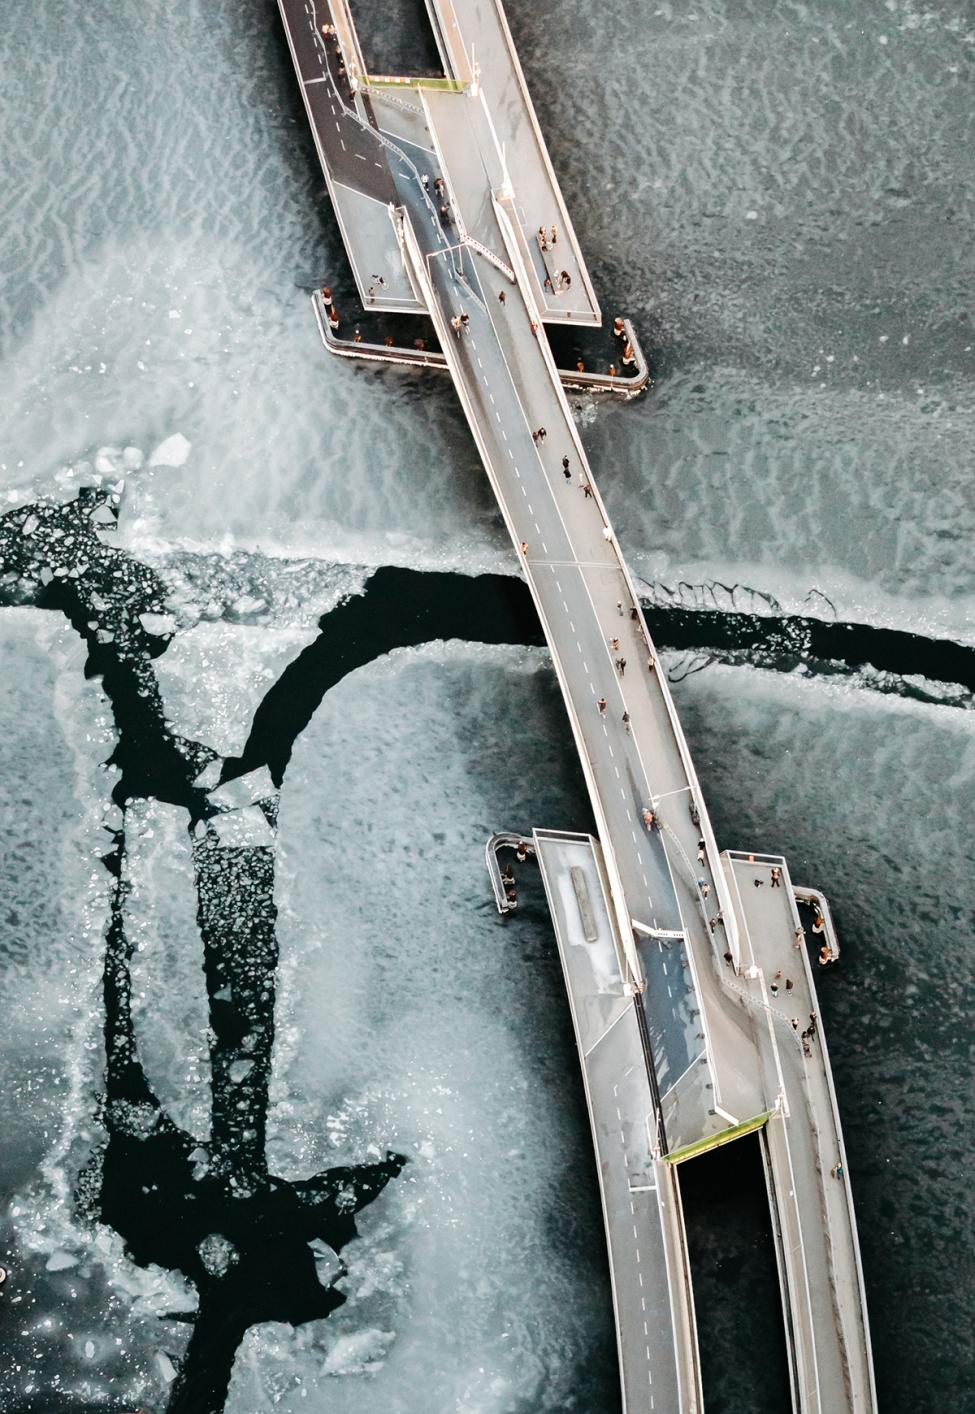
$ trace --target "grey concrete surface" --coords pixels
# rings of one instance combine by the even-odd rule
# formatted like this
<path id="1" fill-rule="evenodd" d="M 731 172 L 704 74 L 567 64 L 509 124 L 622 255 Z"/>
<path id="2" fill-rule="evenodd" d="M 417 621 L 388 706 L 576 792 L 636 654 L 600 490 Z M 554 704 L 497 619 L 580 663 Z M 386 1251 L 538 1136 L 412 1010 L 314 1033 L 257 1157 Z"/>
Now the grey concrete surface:
<path id="1" fill-rule="evenodd" d="M 814 981 L 804 941 L 798 944 L 799 917 L 786 861 L 780 857 L 727 854 L 725 858 L 742 923 L 747 965 L 740 983 L 759 1022 L 755 1032 L 771 1085 L 778 1086 L 782 1103 L 766 1128 L 765 1157 L 780 1225 L 779 1266 L 787 1295 L 797 1407 L 806 1414 L 828 1414 L 835 1409 L 870 1414 L 876 1405 L 865 1296 L 849 1174 Z M 801 1034 L 812 1027 L 804 1045 Z"/>
<path id="2" fill-rule="evenodd" d="M 679 1193 L 673 1172 L 654 1149 L 655 1116 L 633 996 L 626 993 L 620 949 L 614 939 L 612 914 L 606 898 L 599 846 L 588 837 L 535 831 L 536 852 L 552 915 L 570 1003 L 591 1121 L 609 1253 L 618 1338 L 624 1411 L 693 1411 L 702 1408 L 690 1276 L 682 1256 L 684 1248 Z M 586 940 L 577 894 L 569 871 L 580 870 L 595 925 L 596 941 Z"/>
<path id="3" fill-rule="evenodd" d="M 424 312 L 410 285 L 387 209 L 395 197 L 395 188 L 384 151 L 372 136 L 360 110 L 362 99 L 351 96 L 347 78 L 338 74 L 341 61 L 334 43 L 322 33 L 322 26 L 331 23 L 329 7 L 314 0 L 279 0 L 279 7 L 312 132 L 362 303 L 397 312 Z M 379 274 L 386 282 L 385 289 L 374 277 Z"/>
<path id="4" fill-rule="evenodd" d="M 745 903 L 733 867 L 726 878 L 676 713 L 635 593 L 580 441 L 544 334 L 538 277 L 519 226 L 521 192 L 505 190 L 512 164 L 502 162 L 486 86 L 476 96 L 425 89 L 419 95 L 429 146 L 414 107 L 372 104 L 367 94 L 344 99 L 324 54 L 321 83 L 302 87 L 330 90 L 341 115 L 305 98 L 333 195 L 347 187 L 375 205 L 381 189 L 398 211 L 394 242 L 404 253 L 412 288 L 431 317 L 546 634 L 599 827 L 620 979 L 632 993 L 589 1065 L 596 1146 L 619 1144 L 606 1211 L 611 1247 L 620 1242 L 618 1204 L 633 1202 L 636 1236 L 652 1229 L 650 1206 L 655 1200 L 672 1305 L 687 1261 L 675 1244 L 677 1190 L 672 1168 L 636 1140 L 641 1123 L 652 1112 L 661 1153 L 674 1153 L 777 1108 L 764 1140 L 789 1311 L 796 1406 L 806 1414 L 875 1408 L 855 1227 L 828 1064 L 809 1066 L 790 1023 L 763 994 L 765 969 L 756 959 L 769 939 L 781 939 L 781 919 L 763 915 L 792 891 L 761 887 Z M 636 1368 L 630 1323 L 641 1283 L 632 1252 L 622 1257 L 617 1293 L 623 1367 Z M 315 7 L 302 0 L 279 0 L 283 12 L 315 36 Z M 674 1357 L 679 1379 L 695 1361 L 694 1339 Z M 623 1101 L 616 1131 L 605 1114 L 609 1094 Z M 300 76 L 307 73 L 308 52 L 292 43 Z M 666 1357 L 650 1342 L 645 1347 L 648 1368 Z M 486 17 L 491 0 L 470 0 L 471 12 Z M 633 1172 L 651 1175 L 656 1183 L 632 1184 Z M 438 175 L 446 182 L 445 198 L 432 190 Z M 651 1408 L 649 1379 L 639 1408 Z M 815 1012 L 810 978 L 804 999 Z M 438 170 L 426 172 L 432 149 Z"/>
<path id="5" fill-rule="evenodd" d="M 455 19 L 463 48 L 475 55 L 478 82 L 496 131 L 498 143 L 504 145 L 506 165 L 517 198 L 518 226 L 535 298 L 545 321 L 599 323 L 601 318 L 597 299 L 542 134 L 500 0 L 432 0 L 446 27 Z M 544 289 L 546 263 L 534 235 L 541 226 L 550 231 L 554 223 L 558 240 L 550 256 L 553 269 L 567 269 L 572 279 L 568 290 L 560 294 Z"/>

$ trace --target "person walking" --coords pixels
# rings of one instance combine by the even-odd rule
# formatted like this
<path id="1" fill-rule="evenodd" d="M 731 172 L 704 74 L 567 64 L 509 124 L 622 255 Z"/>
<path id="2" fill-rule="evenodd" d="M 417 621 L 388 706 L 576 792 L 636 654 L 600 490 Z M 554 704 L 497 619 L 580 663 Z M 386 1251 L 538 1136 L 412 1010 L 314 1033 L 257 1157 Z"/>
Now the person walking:
<path id="1" fill-rule="evenodd" d="M 610 639 L 610 643 L 611 649 L 615 652 L 619 650 L 620 645 L 620 641 L 618 637 L 614 637 Z"/>
<path id="2" fill-rule="evenodd" d="M 570 461 L 568 455 L 563 455 L 562 462 L 562 467 L 566 480 L 571 480 Z"/>
<path id="3" fill-rule="evenodd" d="M 704 862 L 706 858 L 706 847 L 704 838 L 699 838 L 698 842 L 697 853 L 698 862 Z"/>
<path id="4" fill-rule="evenodd" d="M 616 665 L 621 678 L 625 675 L 626 661 L 627 661 L 625 657 L 621 656 L 617 661 Z"/>
<path id="5" fill-rule="evenodd" d="M 554 223 L 551 227 L 551 245 L 554 246 L 557 242 L 557 228 Z"/>
<path id="6" fill-rule="evenodd" d="M 506 293 L 503 289 L 499 291 L 498 299 L 501 304 L 506 304 Z"/>
<path id="7" fill-rule="evenodd" d="M 585 498 L 593 498 L 593 490 L 591 484 L 587 481 L 585 481 L 582 486 Z"/>
<path id="8" fill-rule="evenodd" d="M 621 718 L 627 734 L 630 734 L 630 715 L 628 711 L 624 710 Z"/>
<path id="9" fill-rule="evenodd" d="M 773 866 L 770 871 L 771 879 L 771 887 L 781 887 L 781 880 L 782 874 L 781 867 L 777 866 Z"/>
<path id="10" fill-rule="evenodd" d="M 600 716 L 604 717 L 607 709 L 607 702 L 604 697 L 600 697 L 596 703 Z"/>
<path id="11" fill-rule="evenodd" d="M 617 601 L 617 608 L 618 614 L 622 617 L 624 612 L 623 607 L 622 601 Z"/>
<path id="12" fill-rule="evenodd" d="M 648 807 L 645 807 L 643 811 L 643 822 L 647 830 L 652 830 L 655 822 L 655 812 Z"/>

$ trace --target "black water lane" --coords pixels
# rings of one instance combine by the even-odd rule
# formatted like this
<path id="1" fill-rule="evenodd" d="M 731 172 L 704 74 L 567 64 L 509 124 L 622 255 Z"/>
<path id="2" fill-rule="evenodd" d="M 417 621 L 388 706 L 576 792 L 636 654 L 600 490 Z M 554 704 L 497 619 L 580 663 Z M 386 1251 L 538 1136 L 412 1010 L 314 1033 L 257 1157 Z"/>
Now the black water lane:
<path id="1" fill-rule="evenodd" d="M 788 1368 L 771 1223 L 758 1137 L 748 1136 L 680 1165 L 680 1178 L 700 1346 L 704 1402 L 708 1414 L 780 1414 L 791 1407 Z"/>

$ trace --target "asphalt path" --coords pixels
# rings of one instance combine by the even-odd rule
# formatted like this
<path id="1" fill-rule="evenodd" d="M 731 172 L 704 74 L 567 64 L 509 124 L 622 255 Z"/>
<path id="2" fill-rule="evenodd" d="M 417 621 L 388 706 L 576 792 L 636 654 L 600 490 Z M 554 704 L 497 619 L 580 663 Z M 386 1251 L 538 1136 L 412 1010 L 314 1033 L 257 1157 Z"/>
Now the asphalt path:
<path id="1" fill-rule="evenodd" d="M 457 229 L 443 226 L 412 174 L 398 177 L 399 194 L 427 256 L 427 268 L 446 321 L 466 313 L 470 322 L 455 343 L 471 410 L 490 461 L 513 538 L 528 549 L 521 555 L 577 716 L 585 758 L 590 767 L 632 917 L 650 928 L 679 936 L 657 940 L 643 949 L 649 976 L 644 1002 L 660 1088 L 664 1092 L 696 1059 L 702 1049 L 694 1022 L 691 974 L 686 961 L 682 919 L 661 834 L 644 826 L 643 813 L 654 794 L 636 737 L 622 720 L 629 703 L 627 672 L 635 693 L 647 665 L 647 652 L 629 658 L 621 676 L 612 642 L 629 625 L 629 593 L 594 499 L 585 496 L 576 450 L 557 398 L 551 394 L 539 344 L 516 289 L 497 269 L 467 249 L 450 249 Z M 571 480 L 566 481 L 560 465 L 563 454 L 570 457 Z M 531 417 L 522 400 L 520 388 L 531 390 Z M 531 435 L 545 425 L 547 436 L 539 442 Z M 556 462 L 557 482 L 553 487 L 550 462 Z"/>
<path id="2" fill-rule="evenodd" d="M 365 98 L 360 109 L 343 90 L 333 43 L 321 37 L 321 10 L 308 0 L 280 0 L 306 93 L 313 94 L 321 125 L 320 147 L 330 174 L 369 196 L 397 203 L 409 214 L 443 321 L 466 313 L 469 325 L 452 349 L 455 376 L 462 380 L 467 411 L 516 546 L 527 546 L 521 557 L 552 649 L 604 839 L 619 875 L 627 916 L 637 922 L 636 945 L 647 980 L 643 1003 L 657 1084 L 669 1110 L 684 1109 L 668 1135 L 673 1143 L 698 1137 L 715 1126 L 710 1099 L 698 1079 L 709 1025 L 700 995 L 700 962 L 686 944 L 687 927 L 698 929 L 701 955 L 709 959 L 714 946 L 691 878 L 687 838 L 677 850 L 665 846 L 688 834 L 687 785 L 655 666 L 648 667 L 649 645 L 598 498 L 584 493 L 590 472 L 559 388 L 542 331 L 532 334 L 527 295 L 485 258 L 457 245 L 465 230 L 496 252 L 508 248 L 484 192 L 493 186 L 481 104 L 457 95 L 427 95 L 432 112 L 445 115 L 431 130 L 441 154 L 453 144 L 451 170 L 430 170 L 429 152 L 380 132 Z M 434 181 L 445 176 L 450 215 L 443 220 Z M 646 830 L 643 810 L 654 807 L 657 828 Z M 570 480 L 562 476 L 562 456 L 569 457 Z M 713 881 L 712 864 L 694 867 Z"/>
<path id="3" fill-rule="evenodd" d="M 695 1339 L 689 1274 L 680 1257 L 683 1247 L 679 1199 L 667 1164 L 654 1161 L 654 1101 L 643 1056 L 635 999 L 625 993 L 601 874 L 592 843 L 585 837 L 542 833 L 535 833 L 537 855 L 551 909 L 568 991 L 593 1133 L 606 1228 L 618 1333 L 622 1390 L 625 1410 L 676 1411 L 691 1404 L 680 1397 L 689 1380 L 693 1385 L 695 1364 L 680 1357 Z M 583 875 L 596 936 L 583 934 L 573 871 Z"/>

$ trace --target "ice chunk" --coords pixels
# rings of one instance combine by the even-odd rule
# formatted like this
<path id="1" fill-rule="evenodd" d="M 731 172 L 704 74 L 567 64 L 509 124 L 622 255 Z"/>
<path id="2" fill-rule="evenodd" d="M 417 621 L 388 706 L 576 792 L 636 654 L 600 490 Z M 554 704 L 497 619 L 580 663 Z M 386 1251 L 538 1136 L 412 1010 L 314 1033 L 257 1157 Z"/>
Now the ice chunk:
<path id="1" fill-rule="evenodd" d="M 154 449 L 149 459 L 149 466 L 165 466 L 177 468 L 182 466 L 186 463 L 192 445 L 182 433 L 176 433 L 167 438 Z"/>
<path id="2" fill-rule="evenodd" d="M 244 809 L 232 811 L 212 818 L 209 822 L 210 827 L 216 834 L 220 847 L 273 846 L 275 838 L 274 833 L 260 807 L 252 806 Z"/>
<path id="3" fill-rule="evenodd" d="M 46 1270 L 54 1272 L 64 1270 L 76 1266 L 78 1262 L 78 1258 L 71 1254 L 62 1250 L 58 1250 L 51 1255 L 46 1264 Z"/>
<path id="4" fill-rule="evenodd" d="M 223 811 L 231 810 L 250 805 L 259 800 L 277 797 L 277 791 L 267 767 L 261 767 L 245 775 L 232 779 L 209 793 L 209 800 Z"/>
<path id="5" fill-rule="evenodd" d="M 162 1351 L 158 1351 L 156 1357 L 157 1365 L 164 1380 L 168 1383 L 172 1383 L 176 1376 L 176 1369 L 168 1355 Z"/>
<path id="6" fill-rule="evenodd" d="M 202 1240 L 197 1247 L 203 1265 L 212 1276 L 223 1277 L 239 1260 L 239 1254 L 234 1244 L 222 1234 L 212 1233 Z"/>
<path id="7" fill-rule="evenodd" d="M 389 1347 L 395 1338 L 395 1332 L 372 1328 L 339 1336 L 332 1346 L 323 1366 L 323 1373 L 331 1375 L 359 1374 L 373 1371 L 381 1367 Z"/>
<path id="8" fill-rule="evenodd" d="M 222 760 L 218 758 L 208 763 L 194 781 L 194 786 L 209 790 L 213 788 L 219 781 L 223 766 Z"/>
<path id="9" fill-rule="evenodd" d="M 139 614 L 140 621 L 144 629 L 149 633 L 157 635 L 166 635 L 174 633 L 176 628 L 176 621 L 172 615 L 149 612 Z"/>
<path id="10" fill-rule="evenodd" d="M 117 447 L 107 446 L 98 449 L 95 457 L 94 466 L 96 472 L 102 476 L 109 476 L 116 475 L 121 468 L 123 451 Z"/>

